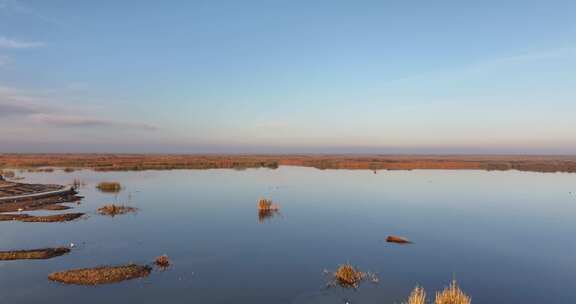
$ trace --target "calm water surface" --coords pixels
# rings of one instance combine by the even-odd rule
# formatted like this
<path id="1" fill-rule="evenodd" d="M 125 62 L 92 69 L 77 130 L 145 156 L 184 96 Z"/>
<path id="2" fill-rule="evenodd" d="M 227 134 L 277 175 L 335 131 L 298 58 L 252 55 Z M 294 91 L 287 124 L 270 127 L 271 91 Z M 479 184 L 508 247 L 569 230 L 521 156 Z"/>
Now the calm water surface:
<path id="1" fill-rule="evenodd" d="M 89 171 L 42 173 L 22 173 L 28 182 L 69 183 L 76 177 L 86 182 L 80 193 L 86 198 L 74 209 L 89 213 L 87 219 L 66 223 L 36 223 L 0 222 L 0 250 L 38 248 L 77 244 L 71 254 L 49 260 L 0 262 L 0 303 L 69 303 L 76 300 L 86 303 L 305 303 L 400 303 L 416 284 L 424 285 L 430 295 L 456 278 L 475 303 L 576 303 L 576 175 L 510 172 L 458 171 L 379 171 L 319 170 L 308 168 L 282 167 L 278 169 L 153 171 L 100 173 Z M 161 254 L 169 254 L 175 266 L 165 272 L 154 272 L 146 279 L 96 287 L 68 286 L 47 281 L 49 272 L 107 264 L 148 263 Z M 364 283 L 356 290 L 325 288 L 328 278 L 322 273 L 346 262 L 379 274 L 380 284 Z M 111 202 L 127 203 L 140 209 L 138 213 L 110 218 L 97 215 L 95 209 Z M 281 205 L 281 213 L 260 222 L 255 204 L 260 196 L 270 197 Z M 119 180 L 126 188 L 117 195 L 98 192 L 94 187 L 99 181 Z M 384 238 L 390 234 L 407 236 L 416 243 L 406 246 L 385 243 Z"/>

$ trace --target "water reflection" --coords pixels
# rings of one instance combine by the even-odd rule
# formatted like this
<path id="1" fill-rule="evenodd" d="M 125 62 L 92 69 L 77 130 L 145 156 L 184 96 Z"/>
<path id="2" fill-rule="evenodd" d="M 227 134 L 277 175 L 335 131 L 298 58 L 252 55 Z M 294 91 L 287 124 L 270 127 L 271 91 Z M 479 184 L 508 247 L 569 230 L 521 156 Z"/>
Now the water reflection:
<path id="1" fill-rule="evenodd" d="M 270 221 L 274 218 L 281 215 L 279 211 L 280 210 L 258 210 L 258 222 L 262 224 L 268 221 Z"/>

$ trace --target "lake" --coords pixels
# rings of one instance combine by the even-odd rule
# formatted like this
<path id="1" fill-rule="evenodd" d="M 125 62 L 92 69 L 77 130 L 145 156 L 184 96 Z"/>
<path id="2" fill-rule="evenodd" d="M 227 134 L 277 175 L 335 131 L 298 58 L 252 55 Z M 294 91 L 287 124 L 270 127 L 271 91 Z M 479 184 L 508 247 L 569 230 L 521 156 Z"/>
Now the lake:
<path id="1" fill-rule="evenodd" d="M 423 285 L 431 296 L 455 278 L 474 303 L 576 303 L 576 175 L 567 173 L 496 172 L 457 170 L 372 171 L 364 170 L 322 170 L 298 167 L 281 167 L 277 169 L 144 171 L 138 172 L 98 172 L 88 171 L 41 173 L 21 173 L 25 182 L 70 184 L 75 177 L 85 182 L 79 193 L 86 198 L 70 212 L 86 211 L 88 218 L 66 223 L 40 223 L 0 222 L 0 250 L 23 249 L 76 245 L 70 254 L 48 260 L 0 261 L 0 303 L 69 303 L 75 299 L 85 303 L 366 303 L 401 303 L 416 285 Z M 147 278 L 100 286 L 71 286 L 47 281 L 48 273 L 69 269 L 134 262 L 145 264 L 162 254 L 168 255 L 174 265 L 165 271 L 155 271 Z M 379 284 L 364 282 L 357 290 L 326 286 L 330 279 L 324 270 L 333 271 L 341 264 L 349 262 L 363 271 L 377 272 Z M 96 208 L 114 202 L 139 208 L 138 213 L 109 217 L 97 215 Z M 279 213 L 267 218 L 259 218 L 256 204 L 260 197 L 270 198 L 282 206 Z M 95 186 L 100 181 L 120 181 L 125 188 L 117 194 L 99 192 Z M 384 242 L 387 235 L 405 236 L 415 243 L 402 245 Z"/>

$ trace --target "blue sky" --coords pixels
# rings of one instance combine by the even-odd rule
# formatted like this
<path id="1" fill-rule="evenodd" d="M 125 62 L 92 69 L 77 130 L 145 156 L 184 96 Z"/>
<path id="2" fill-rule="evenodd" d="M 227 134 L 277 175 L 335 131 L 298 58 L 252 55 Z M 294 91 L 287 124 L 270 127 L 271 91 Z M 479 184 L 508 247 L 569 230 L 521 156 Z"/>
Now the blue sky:
<path id="1" fill-rule="evenodd" d="M 86 1 L 0 0 L 0 152 L 172 152 L 183 153 L 216 152 L 496 153 L 576 153 L 576 1 L 271 1 Z"/>

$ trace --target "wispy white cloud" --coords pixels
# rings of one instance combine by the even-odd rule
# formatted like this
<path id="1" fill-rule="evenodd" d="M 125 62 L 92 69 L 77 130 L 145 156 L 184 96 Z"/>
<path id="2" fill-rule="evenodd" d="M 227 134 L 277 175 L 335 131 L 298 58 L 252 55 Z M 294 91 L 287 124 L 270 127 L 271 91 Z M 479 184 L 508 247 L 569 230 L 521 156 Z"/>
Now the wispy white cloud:
<path id="1" fill-rule="evenodd" d="M 155 126 L 147 123 L 125 121 L 108 119 L 103 119 L 92 114 L 86 115 L 82 108 L 71 106 L 64 107 L 55 105 L 53 101 L 54 97 L 39 95 L 29 92 L 0 86 L 0 118 L 18 118 L 19 123 L 34 123 L 39 126 L 67 128 L 111 128 L 149 131 L 159 129 Z"/>
<path id="2" fill-rule="evenodd" d="M 21 41 L 7 38 L 5 37 L 1 37 L 0 35 L 0 48 L 9 49 L 22 49 L 35 48 L 44 46 L 44 43 L 40 42 Z"/>
<path id="3" fill-rule="evenodd" d="M 497 67 L 505 65 L 524 64 L 547 60 L 559 59 L 576 56 L 576 47 L 567 47 L 563 48 L 558 48 L 538 51 L 523 53 L 515 55 L 501 57 L 475 63 L 468 66 L 468 70 L 475 71 L 483 69 Z"/>
<path id="4" fill-rule="evenodd" d="M 40 112 L 40 109 L 30 105 L 26 105 L 11 103 L 4 103 L 0 101 L 0 117 L 14 116 L 29 115 L 35 114 Z"/>
<path id="5" fill-rule="evenodd" d="M 30 115 L 30 118 L 37 123 L 58 127 L 116 127 L 146 130 L 155 130 L 158 128 L 149 124 L 141 123 L 125 122 L 95 118 L 82 116 L 49 114 L 40 113 Z"/>

